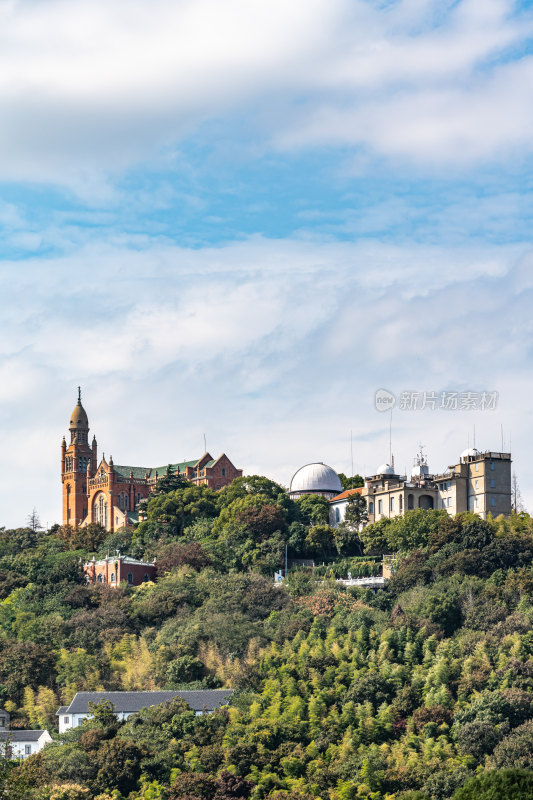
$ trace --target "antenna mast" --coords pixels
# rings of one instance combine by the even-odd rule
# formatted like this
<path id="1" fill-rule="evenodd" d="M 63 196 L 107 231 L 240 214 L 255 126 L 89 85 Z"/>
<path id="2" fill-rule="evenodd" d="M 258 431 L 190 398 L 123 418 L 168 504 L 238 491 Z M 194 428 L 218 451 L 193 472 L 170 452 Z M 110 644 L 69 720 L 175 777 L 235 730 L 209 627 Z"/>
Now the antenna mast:
<path id="1" fill-rule="evenodd" d="M 392 467 L 392 409 L 391 407 L 390 415 L 389 436 L 389 463 Z"/>

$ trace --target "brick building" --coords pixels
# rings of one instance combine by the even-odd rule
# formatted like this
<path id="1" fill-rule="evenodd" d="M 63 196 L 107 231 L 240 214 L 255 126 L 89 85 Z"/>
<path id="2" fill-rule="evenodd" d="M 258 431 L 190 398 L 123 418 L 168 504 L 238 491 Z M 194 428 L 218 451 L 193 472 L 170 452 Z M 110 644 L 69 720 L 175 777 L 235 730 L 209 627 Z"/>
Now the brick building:
<path id="1" fill-rule="evenodd" d="M 92 584 L 100 583 L 112 586 L 118 586 L 121 582 L 125 582 L 132 586 L 138 586 L 145 582 L 156 580 L 156 567 L 155 562 L 144 562 L 118 554 L 97 560 L 94 556 L 91 561 L 84 563 L 84 571 L 87 583 Z"/>
<path id="2" fill-rule="evenodd" d="M 81 394 L 79 390 L 78 401 L 69 421 L 70 441 L 68 447 L 64 437 L 61 446 L 61 477 L 63 488 L 63 524 L 75 527 L 94 522 L 101 523 L 108 531 L 113 531 L 127 524 L 135 524 L 138 520 L 138 504 L 150 495 L 158 479 L 166 473 L 169 465 L 156 468 L 124 465 L 115 465 L 111 456 L 107 461 L 103 455 L 98 461 L 96 437 L 89 445 L 89 424 L 87 415 L 81 403 Z M 175 473 L 196 485 L 206 485 L 217 490 L 229 484 L 236 478 L 242 476 L 242 470 L 236 468 L 224 453 L 215 460 L 209 453 L 205 453 L 201 458 L 170 464 Z"/>

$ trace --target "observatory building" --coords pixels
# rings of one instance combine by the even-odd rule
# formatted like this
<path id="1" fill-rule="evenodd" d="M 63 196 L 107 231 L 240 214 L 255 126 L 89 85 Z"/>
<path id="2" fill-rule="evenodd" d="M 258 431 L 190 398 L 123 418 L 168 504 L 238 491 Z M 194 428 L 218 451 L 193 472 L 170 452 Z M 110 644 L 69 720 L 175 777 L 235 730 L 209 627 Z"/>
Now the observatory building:
<path id="1" fill-rule="evenodd" d="M 289 495 L 293 500 L 305 495 L 320 495 L 325 497 L 331 499 L 340 493 L 343 489 L 341 481 L 335 470 L 322 462 L 306 464 L 298 470 L 293 476 L 290 483 Z"/>

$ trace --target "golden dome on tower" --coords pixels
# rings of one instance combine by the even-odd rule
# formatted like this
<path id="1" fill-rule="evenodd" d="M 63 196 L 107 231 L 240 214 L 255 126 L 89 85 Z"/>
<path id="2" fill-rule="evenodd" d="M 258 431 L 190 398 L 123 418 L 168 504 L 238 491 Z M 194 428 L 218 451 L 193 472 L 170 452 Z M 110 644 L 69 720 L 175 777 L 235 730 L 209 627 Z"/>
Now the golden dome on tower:
<path id="1" fill-rule="evenodd" d="M 69 429 L 89 429 L 88 417 L 81 403 L 81 390 L 78 386 L 78 401 L 71 415 Z"/>

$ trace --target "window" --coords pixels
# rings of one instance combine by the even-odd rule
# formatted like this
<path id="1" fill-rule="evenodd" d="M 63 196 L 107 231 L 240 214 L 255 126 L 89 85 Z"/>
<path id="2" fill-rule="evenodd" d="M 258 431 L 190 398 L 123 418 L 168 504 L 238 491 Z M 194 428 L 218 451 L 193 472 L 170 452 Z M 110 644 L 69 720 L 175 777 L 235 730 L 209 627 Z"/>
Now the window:
<path id="1" fill-rule="evenodd" d="M 94 513 L 94 521 L 100 524 L 104 527 L 107 527 L 107 501 L 105 495 L 101 492 L 96 498 L 93 505 Z"/>
<path id="2" fill-rule="evenodd" d="M 369 507 L 369 513 L 372 514 L 374 513 L 374 503 L 371 501 L 370 500 Z"/>
<path id="3" fill-rule="evenodd" d="M 340 520 L 340 511 L 338 507 L 336 507 L 335 510 L 335 521 L 338 523 Z"/>
<path id="4" fill-rule="evenodd" d="M 478 471 L 479 467 L 479 463 L 477 461 L 475 464 L 475 471 Z"/>
<path id="5" fill-rule="evenodd" d="M 127 576 L 128 584 L 132 585 L 133 583 L 133 575 L 130 571 Z"/>
<path id="6" fill-rule="evenodd" d="M 222 475 L 222 477 L 225 477 L 226 473 L 226 471 L 224 467 L 223 467 L 221 471 Z"/>
<path id="7" fill-rule="evenodd" d="M 144 578 L 144 582 L 149 582 L 150 580 L 150 575 L 149 577 L 148 573 L 145 573 Z"/>
<path id="8" fill-rule="evenodd" d="M 115 583 L 115 573 L 112 573 L 111 576 L 111 583 Z"/>
<path id="9" fill-rule="evenodd" d="M 390 511 L 393 512 L 394 512 L 394 497 L 391 497 L 390 500 Z"/>
<path id="10" fill-rule="evenodd" d="M 103 582 L 103 578 L 102 574 L 98 574 L 97 578 L 97 582 L 101 583 Z"/>
<path id="11" fill-rule="evenodd" d="M 442 508 L 445 509 L 446 507 L 446 500 L 444 497 L 442 500 Z"/>
<path id="12" fill-rule="evenodd" d="M 65 716 L 63 721 L 65 725 L 68 725 L 70 721 L 70 718 L 67 716 Z"/>
<path id="13" fill-rule="evenodd" d="M 490 484 L 491 488 L 495 488 L 495 480 L 493 477 L 490 481 Z"/>
<path id="14" fill-rule="evenodd" d="M 400 495 L 399 500 L 399 507 L 400 513 L 403 509 L 403 497 L 404 496 Z"/>
<path id="15" fill-rule="evenodd" d="M 491 506 L 494 507 L 496 503 L 494 497 L 491 497 Z"/>
<path id="16" fill-rule="evenodd" d="M 495 468 L 495 464 L 492 460 L 490 463 L 490 470 L 494 470 Z"/>
<path id="17" fill-rule="evenodd" d="M 450 507 L 451 507 L 451 497 L 448 497 L 447 500 L 447 506 Z"/>
<path id="18" fill-rule="evenodd" d="M 475 483 L 475 488 L 478 489 L 479 487 L 479 482 L 476 478 Z"/>
<path id="19" fill-rule="evenodd" d="M 383 503 L 382 499 L 379 499 L 378 502 L 378 513 L 381 514 L 383 513 Z"/>
<path id="20" fill-rule="evenodd" d="M 31 745 L 25 745 L 25 755 L 31 755 L 32 750 L 31 749 Z"/>

